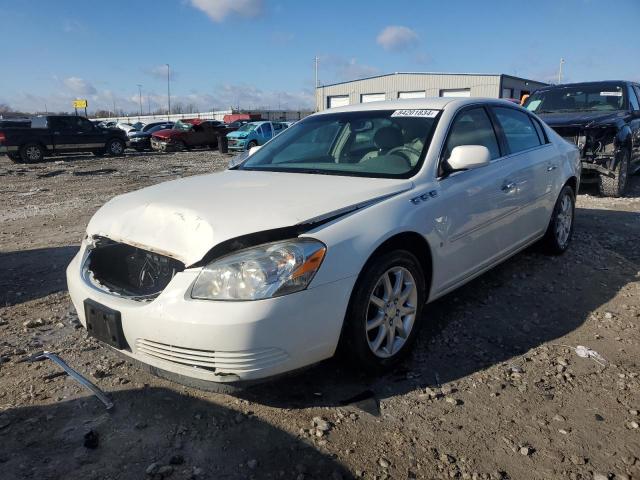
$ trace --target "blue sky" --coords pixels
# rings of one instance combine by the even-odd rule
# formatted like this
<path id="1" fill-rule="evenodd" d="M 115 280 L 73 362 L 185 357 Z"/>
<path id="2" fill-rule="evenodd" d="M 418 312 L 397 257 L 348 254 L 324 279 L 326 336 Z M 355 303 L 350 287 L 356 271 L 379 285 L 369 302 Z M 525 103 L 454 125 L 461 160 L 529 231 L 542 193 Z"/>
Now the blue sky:
<path id="1" fill-rule="evenodd" d="M 525 2 L 490 0 L 409 1 L 399 0 L 334 1 L 272 0 L 121 0 L 98 1 L 76 0 L 0 0 L 3 47 L 0 63 L 0 103 L 27 110 L 67 110 L 73 98 L 89 98 L 90 110 L 113 107 L 130 111 L 138 110 L 138 84 L 143 84 L 144 110 L 166 105 L 166 63 L 170 64 L 174 74 L 172 81 L 172 102 L 191 103 L 202 109 L 222 109 L 239 103 L 240 107 L 307 108 L 313 104 L 313 58 L 320 57 L 319 79 L 323 84 L 394 71 L 417 71 L 506 73 L 550 82 L 556 77 L 560 57 L 565 57 L 565 81 L 608 79 L 640 80 L 637 33 L 640 25 L 640 0 L 542 0 Z"/>

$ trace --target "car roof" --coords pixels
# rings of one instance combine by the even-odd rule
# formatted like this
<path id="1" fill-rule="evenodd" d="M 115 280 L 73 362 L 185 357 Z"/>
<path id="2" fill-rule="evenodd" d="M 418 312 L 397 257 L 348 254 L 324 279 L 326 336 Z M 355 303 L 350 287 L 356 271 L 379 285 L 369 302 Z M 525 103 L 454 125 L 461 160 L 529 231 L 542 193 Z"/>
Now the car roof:
<path id="1" fill-rule="evenodd" d="M 512 102 L 502 99 L 479 97 L 468 97 L 464 98 L 456 97 L 429 97 L 417 99 L 407 99 L 389 100 L 356 104 L 328 109 L 313 115 L 319 115 L 353 111 L 392 110 L 427 109 L 442 110 L 449 106 L 456 108 L 466 105 L 482 103 L 490 103 L 500 105 L 517 106 Z"/>
<path id="2" fill-rule="evenodd" d="M 629 81 L 623 80 L 603 80 L 601 81 L 581 82 L 561 84 L 557 85 L 552 85 L 544 87 L 543 86 L 536 91 L 557 89 L 566 88 L 583 87 L 590 86 L 608 84 L 625 84 L 634 83 Z"/>

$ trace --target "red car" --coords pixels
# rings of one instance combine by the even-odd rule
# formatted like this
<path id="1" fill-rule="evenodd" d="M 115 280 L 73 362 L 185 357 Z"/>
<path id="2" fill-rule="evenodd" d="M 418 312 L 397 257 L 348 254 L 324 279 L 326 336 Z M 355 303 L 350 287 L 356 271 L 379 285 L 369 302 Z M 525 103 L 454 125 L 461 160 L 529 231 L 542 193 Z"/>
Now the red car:
<path id="1" fill-rule="evenodd" d="M 151 138 L 151 146 L 154 151 L 162 151 L 187 150 L 194 147 L 204 147 L 217 148 L 220 136 L 224 136 L 234 129 L 229 127 L 222 122 L 214 120 L 192 119 L 184 119 L 176 122 L 172 129 L 161 130 L 154 133 Z"/>

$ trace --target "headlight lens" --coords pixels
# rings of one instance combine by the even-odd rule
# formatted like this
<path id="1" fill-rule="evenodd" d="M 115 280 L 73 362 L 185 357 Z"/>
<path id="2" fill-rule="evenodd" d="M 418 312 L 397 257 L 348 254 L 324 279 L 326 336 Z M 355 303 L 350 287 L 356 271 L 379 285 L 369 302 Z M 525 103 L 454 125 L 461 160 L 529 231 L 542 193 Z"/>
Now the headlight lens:
<path id="1" fill-rule="evenodd" d="M 275 297 L 303 290 L 308 286 L 321 264 L 326 251 L 326 246 L 317 240 L 302 238 L 261 245 L 218 259 L 203 268 L 192 288 L 191 297 L 195 299 L 224 300 L 257 300 Z"/>

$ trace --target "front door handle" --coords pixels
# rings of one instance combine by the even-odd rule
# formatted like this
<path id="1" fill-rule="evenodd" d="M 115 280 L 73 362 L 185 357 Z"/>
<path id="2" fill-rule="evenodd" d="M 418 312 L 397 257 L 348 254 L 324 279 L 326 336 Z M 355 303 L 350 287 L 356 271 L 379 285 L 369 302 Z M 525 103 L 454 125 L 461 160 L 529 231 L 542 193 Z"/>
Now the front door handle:
<path id="1" fill-rule="evenodd" d="M 549 172 L 553 171 L 559 167 L 556 165 L 549 165 L 547 168 L 547 172 Z"/>
<path id="2" fill-rule="evenodd" d="M 511 181 L 507 181 L 501 186 L 502 191 L 507 193 L 510 192 L 516 188 L 516 182 Z"/>

